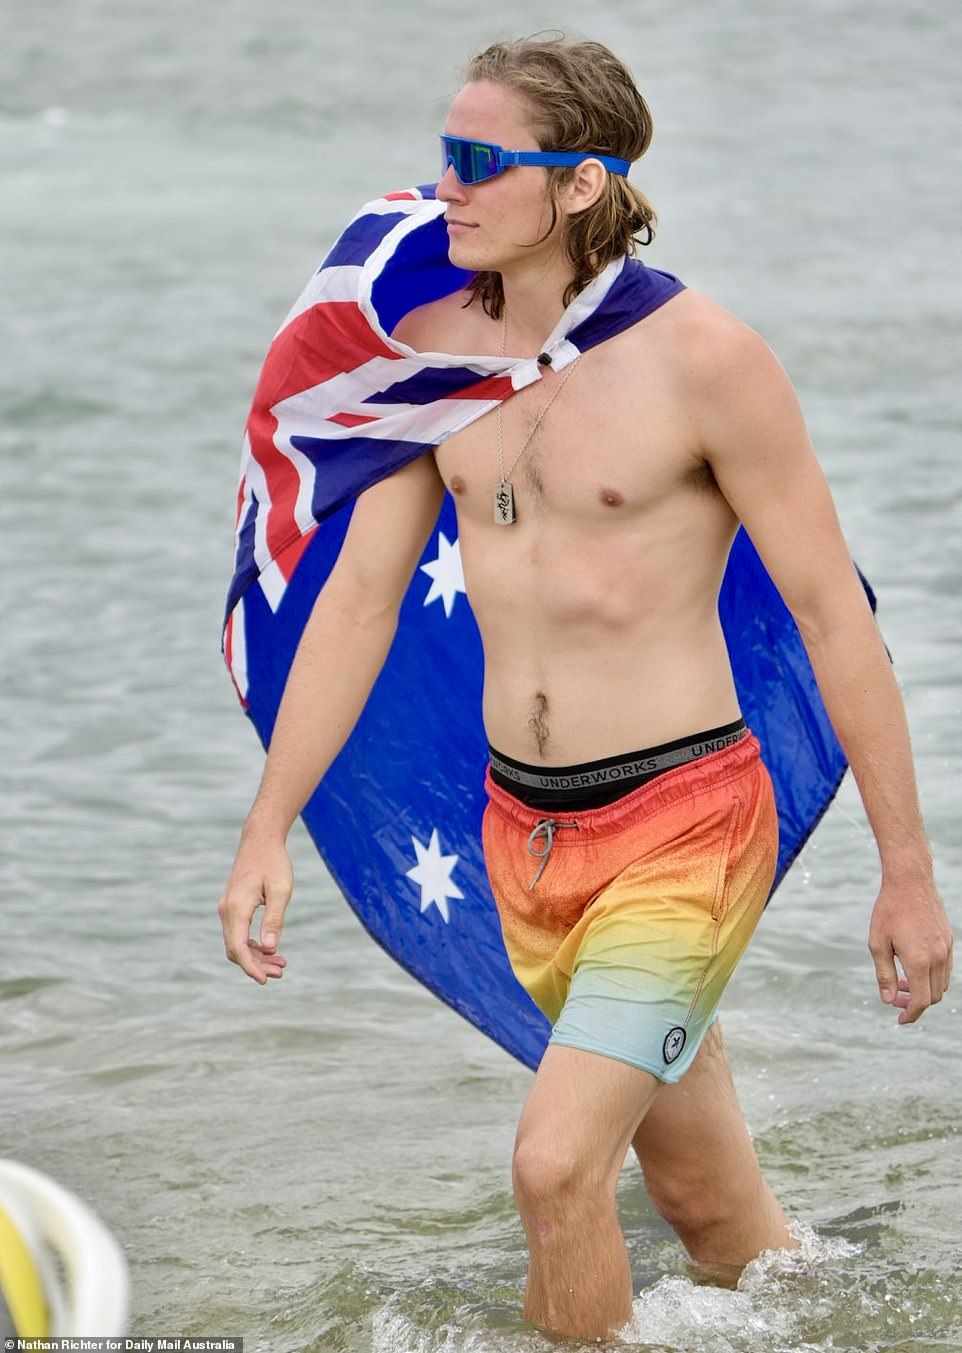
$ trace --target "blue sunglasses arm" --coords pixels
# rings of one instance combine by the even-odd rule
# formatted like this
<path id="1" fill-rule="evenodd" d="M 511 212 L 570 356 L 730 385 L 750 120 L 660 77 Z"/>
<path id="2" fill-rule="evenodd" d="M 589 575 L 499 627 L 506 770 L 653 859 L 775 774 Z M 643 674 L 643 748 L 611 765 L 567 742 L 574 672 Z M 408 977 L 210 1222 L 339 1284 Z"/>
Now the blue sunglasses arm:
<path id="1" fill-rule="evenodd" d="M 588 152 L 506 151 L 501 150 L 498 156 L 500 166 L 536 165 L 550 167 L 561 167 L 574 166 L 588 159 L 596 159 L 610 172 L 627 175 L 630 168 L 630 161 L 605 155 Z"/>

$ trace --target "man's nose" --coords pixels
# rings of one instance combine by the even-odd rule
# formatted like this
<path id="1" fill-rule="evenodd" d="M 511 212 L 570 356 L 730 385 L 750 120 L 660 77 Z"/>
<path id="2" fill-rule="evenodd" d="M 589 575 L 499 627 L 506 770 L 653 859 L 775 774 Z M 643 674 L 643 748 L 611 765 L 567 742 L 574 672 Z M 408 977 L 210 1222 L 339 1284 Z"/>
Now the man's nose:
<path id="1" fill-rule="evenodd" d="M 454 171 L 453 165 L 449 163 L 446 167 L 438 183 L 436 190 L 436 196 L 439 200 L 464 202 L 468 199 L 464 188 Z"/>

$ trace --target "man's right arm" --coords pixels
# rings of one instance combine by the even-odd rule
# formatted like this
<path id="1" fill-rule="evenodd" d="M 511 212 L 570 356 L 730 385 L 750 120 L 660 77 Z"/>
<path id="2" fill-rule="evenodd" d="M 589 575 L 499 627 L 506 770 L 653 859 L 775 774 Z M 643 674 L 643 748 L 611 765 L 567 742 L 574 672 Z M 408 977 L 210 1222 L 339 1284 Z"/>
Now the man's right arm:
<path id="1" fill-rule="evenodd" d="M 439 511 L 444 488 L 432 456 L 426 455 L 361 494 L 357 501 L 339 558 L 317 599 L 298 646 L 281 701 L 259 790 L 244 826 L 231 874 L 218 908 L 228 957 L 259 983 L 282 975 L 286 961 L 276 950 L 294 879 L 284 841 L 292 824 L 354 728 L 387 655 L 395 632 L 400 605 Z M 259 942 L 249 937 L 253 913 L 264 905 Z"/>

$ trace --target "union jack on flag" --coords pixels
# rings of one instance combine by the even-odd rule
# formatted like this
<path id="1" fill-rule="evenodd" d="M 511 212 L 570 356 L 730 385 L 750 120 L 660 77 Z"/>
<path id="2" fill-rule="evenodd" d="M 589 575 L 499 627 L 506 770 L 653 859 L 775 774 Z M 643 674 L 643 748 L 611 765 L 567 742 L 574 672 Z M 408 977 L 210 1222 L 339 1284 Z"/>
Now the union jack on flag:
<path id="1" fill-rule="evenodd" d="M 258 382 L 247 424 L 237 501 L 235 569 L 227 600 L 224 655 L 241 701 L 266 747 L 301 631 L 339 551 L 354 502 L 362 491 L 435 447 L 542 375 L 536 359 L 420 353 L 390 337 L 408 311 L 462 288 L 470 277 L 449 263 L 443 205 L 427 187 L 386 196 L 363 207 L 341 235 L 275 335 Z M 304 821 L 340 890 L 373 938 L 418 980 L 528 1066 L 537 1067 L 550 1027 L 511 973 L 480 849 L 487 747 L 481 717 L 482 658 L 478 632 L 464 593 L 453 503 L 448 496 L 404 602 L 393 647 L 355 731 L 304 810 Z M 743 531 L 738 533 L 731 554 L 719 604 L 745 719 L 761 741 L 780 809 L 780 879 L 834 795 L 846 765 L 826 715 L 796 627 Z M 610 264 L 569 306 L 545 344 L 554 371 L 641 320 L 684 288 L 678 279 L 626 257 Z"/>

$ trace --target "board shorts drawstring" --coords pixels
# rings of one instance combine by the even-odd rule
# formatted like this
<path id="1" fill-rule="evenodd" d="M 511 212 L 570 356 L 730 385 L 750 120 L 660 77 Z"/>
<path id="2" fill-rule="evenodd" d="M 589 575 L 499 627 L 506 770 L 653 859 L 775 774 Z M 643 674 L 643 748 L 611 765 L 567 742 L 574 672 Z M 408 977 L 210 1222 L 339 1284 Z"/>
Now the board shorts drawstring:
<path id="1" fill-rule="evenodd" d="M 541 877 L 554 844 L 554 836 L 556 829 L 568 827 L 579 829 L 577 821 L 566 821 L 562 822 L 552 819 L 542 819 L 536 825 L 529 835 L 527 841 L 527 850 L 540 861 L 529 886 L 529 891 L 533 890 Z"/>

